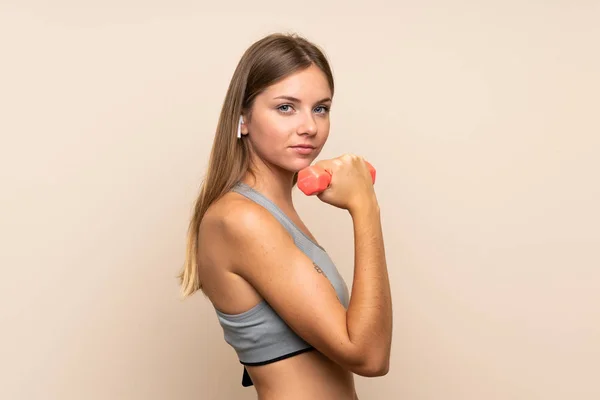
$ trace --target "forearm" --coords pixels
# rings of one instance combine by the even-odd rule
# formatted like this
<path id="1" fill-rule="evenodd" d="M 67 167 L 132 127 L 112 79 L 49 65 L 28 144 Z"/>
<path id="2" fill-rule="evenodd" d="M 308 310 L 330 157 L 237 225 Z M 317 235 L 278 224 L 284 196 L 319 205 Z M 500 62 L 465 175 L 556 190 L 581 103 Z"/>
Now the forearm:
<path id="1" fill-rule="evenodd" d="M 375 199 L 364 202 L 362 206 L 351 212 L 354 228 L 355 256 L 354 276 L 350 302 L 347 312 L 347 327 L 350 340 L 370 361 L 377 365 L 383 365 L 388 363 L 391 346 L 392 328 L 392 307 L 391 294 L 383 238 L 379 207 Z"/>

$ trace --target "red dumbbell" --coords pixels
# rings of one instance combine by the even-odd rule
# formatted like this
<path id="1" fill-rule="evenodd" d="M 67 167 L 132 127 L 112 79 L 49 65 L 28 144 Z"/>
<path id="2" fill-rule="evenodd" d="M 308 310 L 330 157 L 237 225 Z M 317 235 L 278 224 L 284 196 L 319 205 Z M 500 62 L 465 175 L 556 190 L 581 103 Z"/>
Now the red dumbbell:
<path id="1" fill-rule="evenodd" d="M 298 178 L 297 183 L 298 187 L 304 194 L 309 195 L 317 194 L 325 190 L 329 186 L 331 179 L 331 174 L 321 167 L 314 165 L 303 169 L 298 172 Z M 374 184 L 375 183 L 376 177 L 376 170 L 371 164 L 365 161 L 370 172 Z"/>

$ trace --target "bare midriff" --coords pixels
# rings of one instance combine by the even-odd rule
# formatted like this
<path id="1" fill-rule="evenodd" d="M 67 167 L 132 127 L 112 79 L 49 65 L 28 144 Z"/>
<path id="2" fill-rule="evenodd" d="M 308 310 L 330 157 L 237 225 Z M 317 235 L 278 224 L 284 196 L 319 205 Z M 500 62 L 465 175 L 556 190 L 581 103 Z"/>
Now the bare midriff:
<path id="1" fill-rule="evenodd" d="M 246 368 L 253 381 L 259 400 L 303 400 L 307 399 L 316 400 L 358 400 L 355 390 L 353 373 L 344 369 L 317 351 L 313 350 L 276 362 L 260 366 L 247 366 Z"/>

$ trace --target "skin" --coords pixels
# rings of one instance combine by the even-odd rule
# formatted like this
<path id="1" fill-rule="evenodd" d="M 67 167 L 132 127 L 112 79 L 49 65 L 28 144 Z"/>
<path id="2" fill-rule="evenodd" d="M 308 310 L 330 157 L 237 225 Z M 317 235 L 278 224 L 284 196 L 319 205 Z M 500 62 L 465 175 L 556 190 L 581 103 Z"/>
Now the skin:
<path id="1" fill-rule="evenodd" d="M 355 270 L 348 311 L 341 305 L 332 286 L 318 268 L 296 247 L 288 233 L 272 215 L 259 205 L 236 193 L 228 193 L 209 208 L 200 226 L 199 271 L 205 293 L 217 309 L 229 314 L 242 313 L 265 299 L 289 326 L 317 350 L 258 367 L 247 367 L 260 400 L 332 399 L 357 400 L 353 375 L 382 376 L 388 372 L 391 342 L 392 320 L 391 299 L 378 204 L 369 172 L 362 158 L 354 155 L 345 155 L 338 158 L 316 163 L 334 174 L 330 187 L 318 196 L 322 201 L 348 211 L 353 220 L 355 243 Z M 268 88 L 256 98 L 250 117 L 246 115 L 242 128 L 243 140 L 250 140 L 256 171 L 256 180 L 247 175 L 243 180 L 274 202 L 311 238 L 316 241 L 297 213 L 292 203 L 293 173 L 311 165 L 325 144 L 329 134 L 330 122 L 329 111 L 331 94 L 325 75 L 315 65 L 290 76 Z M 309 143 L 315 149 L 308 154 L 300 154 L 292 146 Z"/>

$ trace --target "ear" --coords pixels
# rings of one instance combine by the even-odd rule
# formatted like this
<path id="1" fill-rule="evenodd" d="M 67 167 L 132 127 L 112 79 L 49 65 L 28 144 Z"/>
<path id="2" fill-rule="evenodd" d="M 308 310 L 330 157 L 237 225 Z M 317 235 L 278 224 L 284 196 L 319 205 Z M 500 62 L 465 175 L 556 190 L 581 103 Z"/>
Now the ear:
<path id="1" fill-rule="evenodd" d="M 240 126 L 241 134 L 243 135 L 247 135 L 248 133 L 248 127 L 246 123 L 247 119 L 248 118 L 244 115 L 243 114 L 240 118 Z"/>

